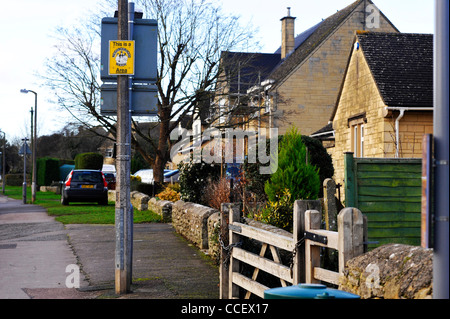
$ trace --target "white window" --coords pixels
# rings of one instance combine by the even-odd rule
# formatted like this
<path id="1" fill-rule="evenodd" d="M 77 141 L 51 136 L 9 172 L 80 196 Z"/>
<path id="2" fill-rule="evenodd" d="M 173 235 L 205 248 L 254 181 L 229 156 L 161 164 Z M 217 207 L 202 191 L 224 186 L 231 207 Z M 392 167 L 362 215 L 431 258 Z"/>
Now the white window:
<path id="1" fill-rule="evenodd" d="M 352 153 L 353 151 L 355 157 L 363 158 L 364 156 L 364 146 L 365 132 L 365 128 L 364 124 L 357 124 L 353 126 L 352 127 Z"/>
<path id="2" fill-rule="evenodd" d="M 364 139 L 365 129 L 364 125 L 361 125 L 360 130 L 360 150 L 359 148 L 360 153 L 360 157 L 363 158 L 364 156 Z"/>

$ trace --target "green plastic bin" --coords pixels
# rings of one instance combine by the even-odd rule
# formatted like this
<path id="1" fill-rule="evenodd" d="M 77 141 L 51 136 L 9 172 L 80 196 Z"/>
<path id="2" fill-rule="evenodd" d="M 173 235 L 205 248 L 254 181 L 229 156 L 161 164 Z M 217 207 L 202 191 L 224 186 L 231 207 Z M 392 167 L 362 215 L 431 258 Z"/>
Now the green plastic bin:
<path id="1" fill-rule="evenodd" d="M 360 299 L 360 296 L 346 292 L 334 289 L 328 288 L 324 285 L 318 284 L 302 284 L 294 286 L 265 290 L 264 294 L 264 299 Z"/>

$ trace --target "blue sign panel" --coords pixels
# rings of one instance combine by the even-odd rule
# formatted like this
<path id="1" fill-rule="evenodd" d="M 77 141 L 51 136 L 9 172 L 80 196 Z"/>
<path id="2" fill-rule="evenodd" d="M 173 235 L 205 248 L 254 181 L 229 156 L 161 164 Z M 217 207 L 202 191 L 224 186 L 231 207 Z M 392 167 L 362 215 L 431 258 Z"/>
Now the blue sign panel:
<path id="1" fill-rule="evenodd" d="M 133 25 L 133 39 L 128 39 L 135 41 L 135 68 L 130 92 L 131 112 L 131 116 L 151 116 L 157 114 L 158 92 L 155 85 L 157 78 L 157 36 L 158 28 L 156 20 L 148 19 L 135 19 Z M 118 18 L 102 18 L 101 39 L 101 79 L 103 83 L 101 87 L 101 114 L 113 116 L 117 115 L 117 75 L 110 75 L 108 66 L 109 64 L 109 41 L 117 40 L 118 32 Z"/>
<path id="2" fill-rule="evenodd" d="M 157 33 L 158 29 L 156 20 L 146 19 L 134 19 L 133 39 L 128 40 L 135 40 L 135 73 L 133 77 L 134 81 L 146 81 L 155 83 L 157 78 Z M 117 24 L 118 20 L 117 18 L 102 18 L 101 41 L 101 78 L 103 82 L 116 81 L 117 75 L 109 75 L 108 72 L 109 40 L 117 40 L 118 28 Z"/>

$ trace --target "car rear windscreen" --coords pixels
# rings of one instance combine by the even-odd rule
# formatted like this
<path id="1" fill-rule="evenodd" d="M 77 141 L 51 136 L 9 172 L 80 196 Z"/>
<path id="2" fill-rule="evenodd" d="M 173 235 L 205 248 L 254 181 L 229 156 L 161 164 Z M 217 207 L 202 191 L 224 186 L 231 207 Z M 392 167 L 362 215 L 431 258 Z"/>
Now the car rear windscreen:
<path id="1" fill-rule="evenodd" d="M 74 182 L 82 182 L 97 183 L 101 183 L 102 181 L 102 176 L 100 172 L 75 172 L 74 170 L 72 178 L 73 183 Z"/>

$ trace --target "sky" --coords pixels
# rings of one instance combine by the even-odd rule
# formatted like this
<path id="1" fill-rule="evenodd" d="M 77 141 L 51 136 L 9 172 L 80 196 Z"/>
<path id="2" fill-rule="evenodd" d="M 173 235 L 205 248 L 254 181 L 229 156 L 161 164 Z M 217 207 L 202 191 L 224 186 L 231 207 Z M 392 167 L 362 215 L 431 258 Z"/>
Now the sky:
<path id="1" fill-rule="evenodd" d="M 21 88 L 38 92 L 38 136 L 51 134 L 59 131 L 71 119 L 67 111 L 63 111 L 56 105 L 49 102 L 52 93 L 35 74 L 42 72 L 45 59 L 51 56 L 53 47 L 56 43 L 52 35 L 57 26 L 76 26 L 82 18 L 88 16 L 89 12 L 97 9 L 102 0 L 20 0 L 20 8 L 17 1 L 0 0 L 0 39 L 2 46 L 0 53 L 0 130 L 5 132 L 8 141 L 30 135 L 30 111 L 34 104 L 34 94 L 30 93 L 26 94 L 20 93 Z M 240 16 L 241 23 L 245 25 L 249 23 L 259 30 L 258 35 L 262 47 L 260 52 L 271 53 L 277 50 L 281 43 L 281 18 L 287 15 L 287 7 L 291 7 L 291 16 L 297 17 L 295 29 L 297 35 L 350 4 L 355 0 L 215 0 L 222 2 L 222 7 L 225 12 Z M 376 5 L 401 32 L 410 33 L 434 33 L 434 0 L 373 0 Z"/>

